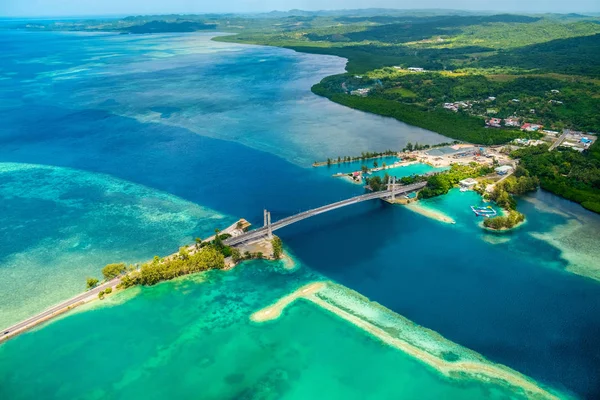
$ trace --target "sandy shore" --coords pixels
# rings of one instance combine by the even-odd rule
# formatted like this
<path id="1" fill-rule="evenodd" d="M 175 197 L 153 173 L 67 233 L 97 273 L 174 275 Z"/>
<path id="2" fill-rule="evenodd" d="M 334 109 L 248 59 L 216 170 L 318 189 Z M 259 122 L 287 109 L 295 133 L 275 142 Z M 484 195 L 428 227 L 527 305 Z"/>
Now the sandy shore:
<path id="1" fill-rule="evenodd" d="M 315 282 L 304 286 L 279 300 L 275 303 L 253 314 L 250 318 L 257 323 L 277 319 L 281 314 L 283 309 L 299 298 L 303 298 L 330 312 L 365 331 L 383 342 L 400 350 L 424 363 L 450 378 L 458 378 L 462 375 L 467 374 L 474 378 L 485 381 L 500 381 L 517 388 L 525 391 L 528 397 L 558 400 L 557 396 L 547 391 L 525 376 L 507 367 L 493 364 L 468 360 L 450 362 L 424 350 L 405 340 L 393 336 L 383 329 L 324 300 L 315 294 L 327 286 L 327 282 Z"/>
<path id="2" fill-rule="evenodd" d="M 363 183 L 362 179 L 359 181 L 354 180 L 353 178 L 345 174 L 346 175 L 338 176 L 340 177 L 344 180 L 350 183 L 357 185 L 362 185 Z"/>
<path id="3" fill-rule="evenodd" d="M 292 258 L 287 254 L 284 252 L 280 260 L 283 267 L 287 270 L 294 270 L 297 266 L 293 258 Z"/>
<path id="4" fill-rule="evenodd" d="M 306 298 L 307 296 L 319 291 L 326 286 L 324 282 L 314 282 L 301 287 L 295 291 L 283 297 L 273 304 L 272 305 L 258 311 L 251 315 L 251 320 L 257 322 L 263 322 L 276 319 L 280 317 L 282 310 L 297 299 L 302 297 Z"/>
<path id="5" fill-rule="evenodd" d="M 429 208 L 424 207 L 417 202 L 406 204 L 406 208 L 421 215 L 431 218 L 438 221 L 451 224 L 456 224 L 455 220 L 443 213 L 439 211 Z"/>
<path id="6" fill-rule="evenodd" d="M 311 294 L 307 299 L 371 334 L 381 340 L 385 343 L 394 347 L 417 359 L 434 368 L 445 375 L 451 377 L 458 373 L 466 373 L 475 377 L 483 375 L 494 380 L 500 380 L 506 382 L 511 385 L 519 387 L 531 394 L 537 396 L 541 395 L 545 398 L 558 400 L 559 398 L 540 387 L 521 374 L 515 371 L 490 364 L 468 361 L 448 362 L 405 341 L 392 336 L 384 330 L 321 299 Z"/>

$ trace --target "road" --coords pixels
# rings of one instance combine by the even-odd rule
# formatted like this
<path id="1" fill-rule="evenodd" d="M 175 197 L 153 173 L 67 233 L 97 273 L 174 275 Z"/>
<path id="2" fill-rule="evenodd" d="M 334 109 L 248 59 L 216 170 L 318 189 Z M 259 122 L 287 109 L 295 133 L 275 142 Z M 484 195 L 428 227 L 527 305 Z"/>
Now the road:
<path id="1" fill-rule="evenodd" d="M 384 191 L 374 192 L 358 196 L 296 214 L 282 219 L 271 224 L 272 232 L 294 223 L 313 216 L 339 208 L 365 201 L 375 199 L 379 199 L 391 196 L 392 192 L 388 190 Z M 231 246 L 259 239 L 267 235 L 267 227 L 261 227 L 238 236 L 232 237 L 224 241 L 224 244 Z M 394 191 L 397 196 L 423 188 L 427 183 L 421 182 L 410 185 L 400 186 Z"/>
<path id="2" fill-rule="evenodd" d="M 99 292 L 110 287 L 112 288 L 120 283 L 121 278 L 116 278 L 87 291 L 82 293 L 72 298 L 53 306 L 38 314 L 1 331 L 0 341 L 12 336 L 14 334 L 28 329 L 44 321 L 55 314 L 63 311 L 71 306 L 77 305 L 89 297 L 93 297 L 97 296 Z"/>
<path id="3" fill-rule="evenodd" d="M 563 134 L 550 146 L 549 151 L 551 151 L 555 149 L 556 147 L 560 146 L 567 136 L 567 134 L 570 132 L 567 130 L 565 130 Z"/>

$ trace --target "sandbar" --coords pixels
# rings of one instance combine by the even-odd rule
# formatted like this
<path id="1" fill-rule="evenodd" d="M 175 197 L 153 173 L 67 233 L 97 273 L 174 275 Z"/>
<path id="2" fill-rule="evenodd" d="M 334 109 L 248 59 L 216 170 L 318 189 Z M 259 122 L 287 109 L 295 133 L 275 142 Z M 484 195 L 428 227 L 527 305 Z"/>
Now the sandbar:
<path id="1" fill-rule="evenodd" d="M 504 366 L 475 360 L 468 360 L 448 361 L 417 346 L 401 338 L 393 336 L 385 330 L 376 325 L 353 314 L 344 309 L 321 298 L 317 294 L 332 283 L 326 282 L 313 282 L 298 289 L 282 298 L 275 303 L 253 314 L 250 319 L 258 323 L 277 319 L 285 308 L 297 299 L 302 298 L 311 302 L 323 309 L 330 312 L 370 334 L 384 343 L 402 351 L 412 357 L 435 369 L 448 378 L 459 378 L 465 374 L 483 381 L 499 381 L 524 391 L 527 397 L 559 400 L 557 396 L 539 386 L 532 380 L 516 371 Z"/>
<path id="2" fill-rule="evenodd" d="M 406 208 L 410 210 L 419 214 L 438 221 L 450 224 L 455 224 L 456 222 L 455 220 L 440 211 L 425 207 L 421 205 L 416 202 L 406 204 Z"/>
<path id="3" fill-rule="evenodd" d="M 284 252 L 280 260 L 282 265 L 284 269 L 289 270 L 294 270 L 297 266 L 293 258 L 288 255 L 288 254 Z"/>
<path id="4" fill-rule="evenodd" d="M 275 303 L 252 314 L 250 319 L 255 322 L 263 322 L 273 320 L 279 318 L 284 308 L 300 297 L 306 297 L 320 290 L 325 287 L 325 282 L 314 282 L 309 284 L 308 284 L 301 287 L 295 291 L 281 298 Z"/>

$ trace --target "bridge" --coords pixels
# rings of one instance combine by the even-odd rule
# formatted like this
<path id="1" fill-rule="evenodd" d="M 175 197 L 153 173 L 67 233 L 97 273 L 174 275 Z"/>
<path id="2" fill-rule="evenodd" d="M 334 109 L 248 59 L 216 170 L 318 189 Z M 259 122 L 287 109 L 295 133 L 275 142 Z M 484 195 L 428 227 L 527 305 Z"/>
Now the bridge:
<path id="1" fill-rule="evenodd" d="M 388 199 L 395 200 L 396 196 L 402 195 L 419 190 L 426 186 L 427 182 L 421 182 L 408 185 L 397 185 L 394 177 L 391 183 L 389 183 L 386 190 L 361 195 L 337 202 L 306 211 L 287 217 L 275 222 L 271 223 L 271 213 L 264 209 L 264 226 L 260 228 L 226 239 L 223 244 L 232 246 L 247 242 L 257 241 L 265 237 L 271 239 L 273 231 L 280 229 L 292 224 L 311 217 L 343 207 L 375 199 Z"/>

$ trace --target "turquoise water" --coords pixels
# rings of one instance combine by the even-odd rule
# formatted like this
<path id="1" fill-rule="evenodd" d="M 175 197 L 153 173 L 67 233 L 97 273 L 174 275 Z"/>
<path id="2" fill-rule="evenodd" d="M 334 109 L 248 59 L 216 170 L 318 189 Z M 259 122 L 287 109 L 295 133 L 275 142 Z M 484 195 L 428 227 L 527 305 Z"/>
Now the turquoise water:
<path id="1" fill-rule="evenodd" d="M 287 309 L 279 320 L 263 324 L 251 323 L 249 315 L 302 284 L 319 277 L 303 267 L 292 274 L 277 270 L 272 264 L 253 262 L 226 273 L 216 272 L 145 288 L 128 301 L 120 301 L 129 293 L 122 293 L 106 302 L 105 306 L 77 313 L 34 333 L 24 335 L 0 347 L 0 395 L 13 399 L 42 397 L 47 399 L 64 398 L 222 398 L 296 399 L 317 398 L 421 398 L 502 399 L 513 397 L 513 393 L 499 387 L 467 380 L 451 381 L 407 356 L 369 337 L 351 325 L 340 321 L 308 302 L 298 302 Z M 39 358 L 38 348 L 56 348 L 57 339 L 67 344 Z M 36 382 L 24 387 L 21 382 Z M 81 374 L 82 365 L 89 371 Z"/>
<path id="2" fill-rule="evenodd" d="M 348 397 L 399 398 L 456 398 L 507 397 L 501 388 L 447 380 L 312 305 L 297 303 L 278 321 L 259 327 L 248 323 L 248 315 L 317 275 L 338 281 L 441 335 L 548 385 L 587 398 L 599 397 L 600 284 L 580 275 L 597 263 L 599 220 L 577 206 L 541 192 L 519 205 L 529 220 L 516 231 L 498 236 L 482 231 L 469 206 L 480 200 L 473 192 L 455 192 L 425 203 L 450 215 L 458 223 L 449 226 L 398 207 L 372 202 L 338 210 L 277 232 L 304 267 L 294 273 L 283 274 L 257 262 L 231 273 L 214 273 L 206 283 L 188 280 L 121 294 L 131 300 L 71 315 L 0 346 L 0 389 L 11 398 L 103 398 L 115 393 L 134 398 L 137 389 L 147 397 L 168 393 L 186 398 L 205 390 L 208 397 L 301 397 L 322 387 L 326 397 Z M 344 108 L 311 94 L 308 88 L 324 76 L 342 71 L 343 59 L 295 53 L 288 50 L 211 42 L 208 35 L 128 35 L 1 32 L 0 41 L 5 56 L 0 61 L 0 231 L 0 304 L 15 305 L 1 309 L 0 319 L 8 323 L 80 290 L 84 277 L 112 261 L 140 261 L 172 251 L 195 236 L 203 236 L 241 216 L 260 225 L 263 207 L 272 211 L 273 219 L 362 193 L 362 188 L 329 177 L 337 167 L 311 168 L 312 162 L 334 156 L 403 147 L 407 142 L 436 143 L 447 139 L 394 121 Z"/>
<path id="3" fill-rule="evenodd" d="M 322 166 L 314 168 L 317 172 L 328 175 L 333 175 L 339 173 L 349 173 L 353 172 L 360 171 L 362 166 L 365 165 L 370 168 L 374 167 L 373 163 L 377 162 L 380 167 L 384 163 L 390 165 L 400 160 L 399 158 L 394 156 L 386 156 L 382 157 L 373 159 L 351 161 L 349 162 L 344 162 L 337 164 L 333 164 L 329 166 Z M 325 160 L 319 160 L 322 161 L 327 161 Z"/>
<path id="4" fill-rule="evenodd" d="M 149 250 L 159 255 L 168 255 L 180 246 L 192 242 L 195 236 L 208 236 L 213 233 L 209 226 L 228 226 L 234 219 L 168 194 L 108 176 L 64 168 L 14 163 L 0 163 L 0 197 L 2 201 L 0 220 L 2 239 L 0 246 L 0 290 L 2 297 L 0 304 L 0 326 L 8 326 L 38 312 L 51 304 L 57 303 L 85 289 L 85 279 L 89 276 L 99 276 L 99 267 L 116 260 L 132 263 L 142 261 L 149 257 Z"/>
<path id="5" fill-rule="evenodd" d="M 386 173 L 390 176 L 395 176 L 398 178 L 415 175 L 419 175 L 435 171 L 442 171 L 446 168 L 436 168 L 431 166 L 427 164 L 419 164 L 413 164 L 406 166 L 402 166 L 373 172 L 370 176 L 377 176 L 384 177 Z"/>

